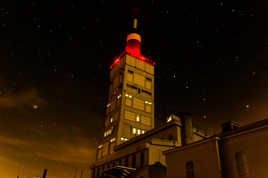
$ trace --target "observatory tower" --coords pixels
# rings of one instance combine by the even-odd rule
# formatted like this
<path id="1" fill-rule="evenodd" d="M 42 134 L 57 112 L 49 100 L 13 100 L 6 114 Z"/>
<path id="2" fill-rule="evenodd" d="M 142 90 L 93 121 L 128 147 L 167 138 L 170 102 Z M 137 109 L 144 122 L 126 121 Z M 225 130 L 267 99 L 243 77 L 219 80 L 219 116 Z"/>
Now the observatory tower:
<path id="1" fill-rule="evenodd" d="M 124 52 L 119 57 L 115 58 L 113 63 L 110 67 L 110 78 L 108 102 L 106 112 L 103 137 L 100 142 L 97 149 L 97 161 L 113 153 L 115 144 L 116 146 L 134 137 L 145 133 L 154 128 L 154 67 L 155 63 L 141 54 L 141 48 L 142 38 L 137 32 L 137 19 L 134 19 L 133 27 L 134 33 L 129 33 L 126 40 L 126 46 Z"/>

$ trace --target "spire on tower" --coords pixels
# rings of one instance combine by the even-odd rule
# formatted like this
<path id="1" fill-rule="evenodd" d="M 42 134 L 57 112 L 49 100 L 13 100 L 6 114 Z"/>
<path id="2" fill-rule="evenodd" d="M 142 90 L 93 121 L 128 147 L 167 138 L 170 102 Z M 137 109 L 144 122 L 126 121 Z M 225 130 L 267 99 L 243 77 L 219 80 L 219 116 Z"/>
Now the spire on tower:
<path id="1" fill-rule="evenodd" d="M 110 67 L 112 70 L 113 66 L 114 66 L 120 63 L 120 59 L 123 55 L 128 54 L 132 56 L 133 57 L 137 58 L 142 61 L 143 61 L 152 65 L 155 65 L 155 62 L 150 59 L 146 58 L 147 57 L 142 56 L 141 51 L 141 45 L 142 39 L 141 35 L 137 32 L 138 30 L 138 19 L 137 17 L 133 19 L 133 21 L 132 32 L 127 35 L 127 40 L 126 38 L 127 44 L 126 42 L 125 50 L 119 57 L 115 58 L 114 62 L 113 63 Z M 136 9 L 136 10 L 138 13 L 140 9 Z"/>
<path id="2" fill-rule="evenodd" d="M 133 28 L 137 30 L 137 26 L 138 22 L 137 18 L 134 18 L 133 23 Z"/>

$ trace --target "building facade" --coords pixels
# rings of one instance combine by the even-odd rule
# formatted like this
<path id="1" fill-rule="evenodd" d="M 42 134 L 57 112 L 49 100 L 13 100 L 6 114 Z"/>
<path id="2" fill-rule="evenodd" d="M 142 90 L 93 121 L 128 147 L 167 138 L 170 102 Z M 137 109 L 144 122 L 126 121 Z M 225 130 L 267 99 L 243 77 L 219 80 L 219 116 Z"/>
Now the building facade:
<path id="1" fill-rule="evenodd" d="M 241 128 L 237 125 L 230 122 L 223 125 L 223 133 L 209 137 L 194 126 L 190 114 L 186 113 L 179 113 L 171 114 L 167 119 L 167 123 L 160 127 L 155 128 L 154 107 L 154 62 L 141 55 L 141 36 L 137 33 L 130 33 L 127 37 L 127 42 L 125 50 L 111 65 L 108 104 L 107 104 L 103 136 L 97 146 L 96 162 L 91 167 L 91 178 L 117 177 L 146 178 L 258 178 L 264 178 L 268 177 L 267 170 L 268 157 L 266 156 L 268 148 L 268 129 L 268 119 Z M 134 20 L 134 28 L 138 22 Z"/>
<path id="2" fill-rule="evenodd" d="M 268 177 L 268 158 L 267 154 L 268 146 L 268 142 L 263 140 L 268 140 L 268 119 L 263 120 L 243 127 L 230 130 L 225 131 L 221 134 L 213 136 L 207 139 L 190 144 L 165 151 L 167 163 L 167 178 L 204 178 L 202 177 L 211 178 L 264 178 Z"/>
<path id="3" fill-rule="evenodd" d="M 98 146 L 96 159 L 99 160 L 113 153 L 114 147 L 136 136 L 143 134 L 149 130 L 153 129 L 155 124 L 154 123 L 154 62 L 141 55 L 141 36 L 137 33 L 130 33 L 127 37 L 127 42 L 125 50 L 118 58 L 116 58 L 111 66 L 109 91 L 103 136 Z"/>

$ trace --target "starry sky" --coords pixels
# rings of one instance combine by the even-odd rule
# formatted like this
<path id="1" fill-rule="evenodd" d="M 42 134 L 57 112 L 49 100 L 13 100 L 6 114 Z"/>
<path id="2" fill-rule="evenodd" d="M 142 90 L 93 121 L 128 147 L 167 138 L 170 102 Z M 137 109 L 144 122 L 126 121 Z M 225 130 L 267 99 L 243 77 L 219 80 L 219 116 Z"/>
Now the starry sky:
<path id="1" fill-rule="evenodd" d="M 129 2 L 100 0 L 96 1 L 42 1 L 36 0 L 26 1 L 2 0 L 0 4 L 0 146 L 0 178 L 5 178 L 41 175 L 44 168 L 48 169 L 48 178 L 73 177 L 76 171 L 86 176 L 90 165 L 95 158 L 95 146 L 103 128 L 105 108 L 107 103 L 109 66 L 124 49 L 126 36 L 131 29 L 133 17 L 139 17 L 139 31 L 143 38 L 142 47 L 143 54 L 156 62 L 156 99 L 156 121 L 158 126 L 165 122 L 166 117 L 173 112 L 192 112 L 195 124 L 211 133 L 220 132 L 220 124 L 228 120 L 234 120 L 244 125 L 268 117 L 268 38 L 265 9 L 263 4 L 252 0 L 237 0 L 195 1 L 189 0 L 175 4 L 171 1 L 162 1 L 158 0 Z"/>

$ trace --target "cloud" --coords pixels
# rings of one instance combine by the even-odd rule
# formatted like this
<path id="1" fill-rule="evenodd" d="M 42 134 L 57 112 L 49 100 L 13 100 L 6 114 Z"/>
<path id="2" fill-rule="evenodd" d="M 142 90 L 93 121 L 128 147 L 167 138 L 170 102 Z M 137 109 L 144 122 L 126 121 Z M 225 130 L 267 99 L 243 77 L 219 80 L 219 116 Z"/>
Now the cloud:
<path id="1" fill-rule="evenodd" d="M 5 157 L 0 155 L 0 163 L 6 165 L 11 166 L 9 165 L 16 166 L 20 166 L 22 165 L 18 162 L 9 158 Z"/>
<path id="2" fill-rule="evenodd" d="M 25 146 L 23 147 L 27 146 L 29 146 L 32 144 L 26 141 L 21 139 L 15 138 L 4 136 L 0 136 L 0 145 L 3 144 L 5 144 L 11 146 L 16 146 L 20 147 Z"/>
<path id="3" fill-rule="evenodd" d="M 78 137 L 70 141 L 63 141 L 55 143 L 48 148 L 47 150 L 43 150 L 35 153 L 35 155 L 44 159 L 71 164 L 88 164 L 94 161 L 95 155 L 95 147 L 93 143 L 89 139 L 82 137 Z"/>
<path id="4" fill-rule="evenodd" d="M 16 94 L 13 94 L 9 92 L 2 96 L 0 96 L 0 107 L 11 108 L 13 108 L 23 106 L 32 106 L 36 104 L 45 104 L 46 102 L 46 100 L 40 96 L 38 90 L 33 88 L 31 89 L 22 91 Z"/>

